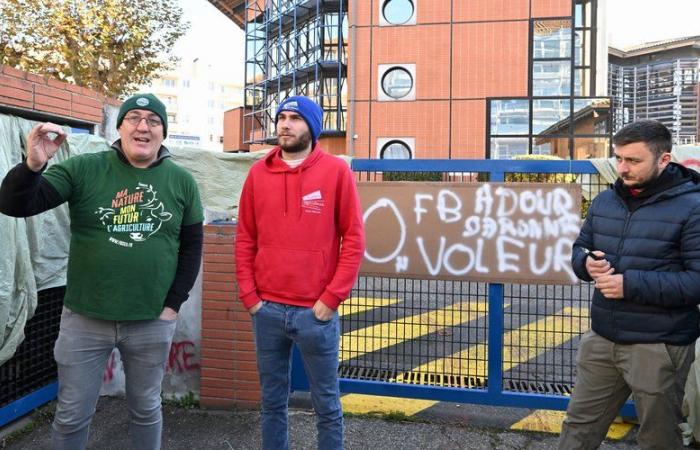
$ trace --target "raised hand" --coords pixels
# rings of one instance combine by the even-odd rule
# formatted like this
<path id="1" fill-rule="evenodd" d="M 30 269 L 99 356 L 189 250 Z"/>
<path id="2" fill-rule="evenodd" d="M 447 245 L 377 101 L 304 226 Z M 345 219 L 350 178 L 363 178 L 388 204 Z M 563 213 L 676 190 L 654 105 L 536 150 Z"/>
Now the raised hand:
<path id="1" fill-rule="evenodd" d="M 39 124 L 33 127 L 28 136 L 28 144 L 26 164 L 32 171 L 37 172 L 42 169 L 49 159 L 53 157 L 58 150 L 60 146 L 66 139 L 67 135 L 61 127 L 48 121 L 47 123 Z"/>

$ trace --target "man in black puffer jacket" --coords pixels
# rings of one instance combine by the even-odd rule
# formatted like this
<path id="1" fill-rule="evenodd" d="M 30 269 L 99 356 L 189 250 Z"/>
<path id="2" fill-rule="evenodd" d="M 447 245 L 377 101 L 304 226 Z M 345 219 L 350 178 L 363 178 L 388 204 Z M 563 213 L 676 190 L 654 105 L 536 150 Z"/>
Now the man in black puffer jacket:
<path id="1" fill-rule="evenodd" d="M 576 382 L 559 442 L 560 449 L 593 449 L 600 445 L 613 419 L 631 393 L 633 397 L 640 423 L 638 442 L 642 449 L 682 449 L 682 441 L 677 425 L 682 422 L 681 405 L 685 381 L 694 356 L 694 343 L 700 333 L 698 304 L 700 300 L 700 174 L 671 162 L 671 134 L 665 126 L 656 121 L 644 120 L 625 126 L 613 138 L 619 178 L 612 188 L 598 195 L 592 203 L 580 234 L 573 247 L 572 265 L 579 279 L 595 282 L 591 311 L 591 330 L 582 337 L 578 349 Z"/>

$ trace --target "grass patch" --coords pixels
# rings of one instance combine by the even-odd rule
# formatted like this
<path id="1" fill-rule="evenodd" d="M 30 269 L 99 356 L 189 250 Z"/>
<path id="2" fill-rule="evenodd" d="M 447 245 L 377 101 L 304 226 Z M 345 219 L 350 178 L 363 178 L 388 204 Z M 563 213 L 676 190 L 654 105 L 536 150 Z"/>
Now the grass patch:
<path id="1" fill-rule="evenodd" d="M 193 392 L 189 391 L 188 393 L 178 398 L 173 398 L 169 399 L 163 398 L 162 403 L 166 405 L 172 406 L 183 409 L 194 409 L 199 407 L 199 401 Z"/>
<path id="2" fill-rule="evenodd" d="M 361 418 L 370 418 L 381 419 L 390 422 L 421 422 L 423 421 L 413 416 L 410 416 L 401 411 L 395 410 L 389 411 L 372 411 L 365 413 L 356 413 L 344 412 L 344 416 L 350 418 L 350 417 Z"/>

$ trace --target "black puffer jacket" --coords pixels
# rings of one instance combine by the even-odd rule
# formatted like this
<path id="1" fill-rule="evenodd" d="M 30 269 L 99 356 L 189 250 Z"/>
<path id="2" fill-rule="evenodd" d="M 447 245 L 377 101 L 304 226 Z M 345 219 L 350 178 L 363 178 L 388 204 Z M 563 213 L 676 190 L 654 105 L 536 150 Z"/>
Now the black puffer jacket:
<path id="1" fill-rule="evenodd" d="M 619 180 L 614 187 L 598 195 L 592 203 L 578 239 L 574 244 L 572 259 L 573 268 L 578 277 L 586 281 L 592 281 L 585 267 L 586 256 L 582 248 L 603 251 L 617 274 L 624 274 L 624 299 L 606 299 L 597 288 L 593 296 L 591 311 L 592 329 L 598 334 L 616 343 L 661 343 L 684 345 L 692 343 L 700 333 L 700 315 L 697 306 L 700 302 L 700 175 L 672 162 L 660 177 L 660 184 L 643 191 L 643 198 L 633 198 Z"/>

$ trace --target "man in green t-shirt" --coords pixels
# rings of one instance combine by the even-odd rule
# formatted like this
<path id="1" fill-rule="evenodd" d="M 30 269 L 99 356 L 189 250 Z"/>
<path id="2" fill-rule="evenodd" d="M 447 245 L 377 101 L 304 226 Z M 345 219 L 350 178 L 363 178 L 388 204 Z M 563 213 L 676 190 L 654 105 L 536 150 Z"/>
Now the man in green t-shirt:
<path id="1" fill-rule="evenodd" d="M 75 156 L 45 169 L 67 135 L 61 127 L 50 123 L 37 124 L 28 134 L 27 159 L 8 172 L 0 187 L 0 212 L 15 217 L 27 217 L 69 202 L 71 236 L 64 307 L 54 353 L 58 368 L 59 391 L 52 436 L 53 449 L 84 449 L 87 445 L 89 425 L 94 414 L 106 363 L 114 348 L 118 348 L 124 365 L 132 447 L 142 449 L 160 449 L 162 427 L 161 384 L 180 306 L 187 298 L 200 268 L 203 234 L 203 214 L 197 186 L 192 175 L 172 162 L 168 150 L 161 144 L 167 135 L 166 107 L 152 94 L 138 94 L 124 101 L 119 111 L 116 125 L 120 136 L 110 151 Z"/>

